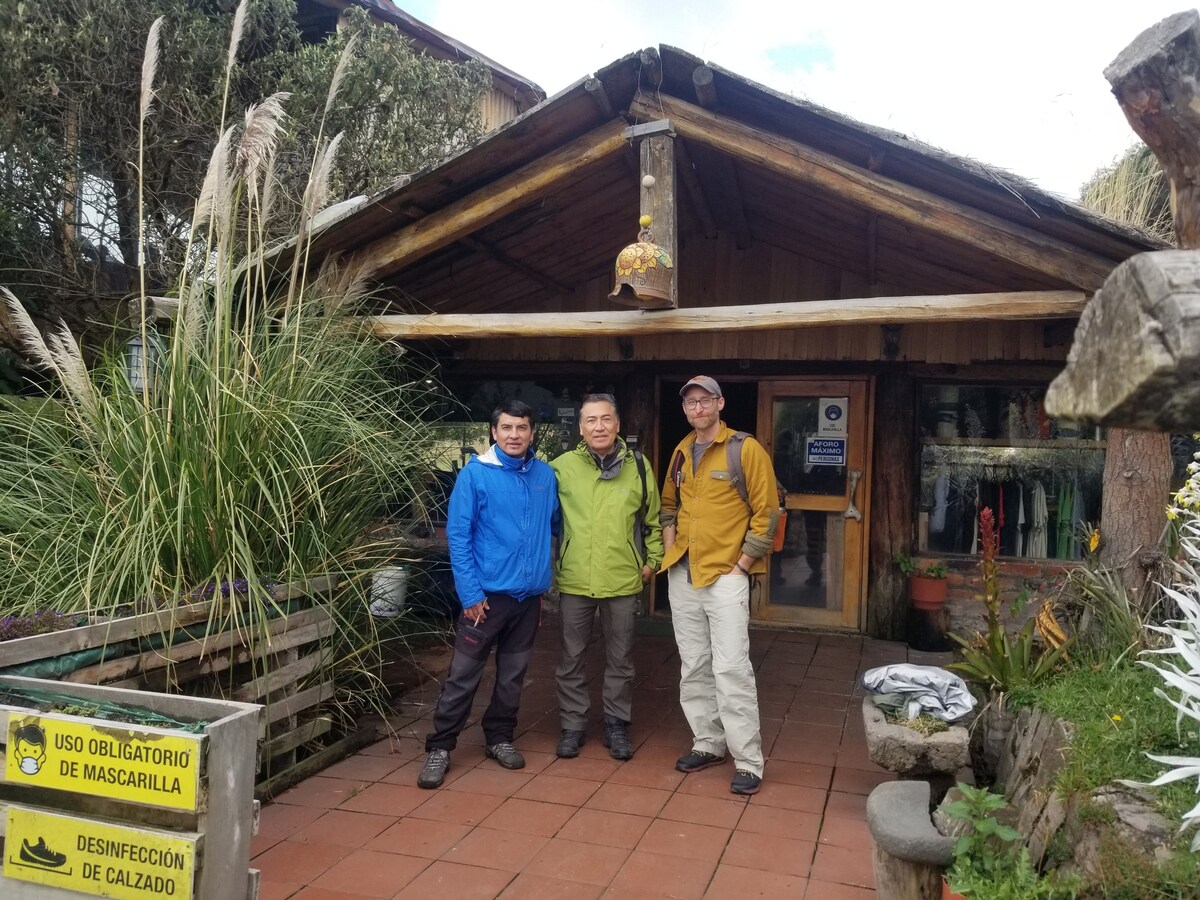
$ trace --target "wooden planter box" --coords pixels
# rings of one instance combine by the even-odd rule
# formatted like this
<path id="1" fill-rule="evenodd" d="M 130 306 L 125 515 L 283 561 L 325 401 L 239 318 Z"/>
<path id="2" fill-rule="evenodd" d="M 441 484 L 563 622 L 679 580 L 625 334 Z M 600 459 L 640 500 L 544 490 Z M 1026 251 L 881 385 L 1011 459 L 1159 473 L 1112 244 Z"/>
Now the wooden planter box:
<path id="1" fill-rule="evenodd" d="M 8 900 L 50 900 L 96 896 L 130 898 L 169 896 L 178 900 L 255 900 L 259 877 L 249 867 L 250 843 L 255 824 L 254 771 L 262 708 L 258 705 L 29 678 L 0 677 L 0 691 L 19 689 L 53 693 L 58 712 L 39 712 L 34 703 L 0 703 L 0 738 L 5 744 L 4 768 L 0 773 L 1 896 Z M 182 723 L 207 723 L 191 731 L 181 727 L 154 727 L 71 714 L 71 710 L 101 703 L 149 711 Z"/>
<path id="2" fill-rule="evenodd" d="M 223 600 L 215 599 L 166 610 L 88 624 L 80 627 L 0 643 L 0 674 L 26 675 L 32 666 L 40 677 L 54 678 L 63 683 L 101 685 L 133 691 L 183 693 L 245 703 L 262 703 L 264 708 L 259 723 L 258 777 L 262 786 L 296 763 L 296 748 L 331 731 L 332 718 L 322 714 L 322 705 L 334 696 L 334 684 L 325 680 L 300 690 L 299 683 L 320 671 L 328 656 L 327 640 L 335 629 L 329 609 L 321 604 L 297 609 L 266 624 L 270 644 L 260 637 L 252 648 L 241 633 L 231 629 L 208 635 L 203 627 Z M 277 586 L 270 591 L 280 604 L 330 591 L 332 579 L 317 580 Z M 89 650 L 97 660 L 68 669 L 66 659 Z M 164 646 L 146 650 L 145 639 L 166 633 L 173 636 Z M 265 662 L 267 675 L 255 675 L 251 668 L 261 673 Z M 63 672 L 40 671 L 58 666 Z"/>

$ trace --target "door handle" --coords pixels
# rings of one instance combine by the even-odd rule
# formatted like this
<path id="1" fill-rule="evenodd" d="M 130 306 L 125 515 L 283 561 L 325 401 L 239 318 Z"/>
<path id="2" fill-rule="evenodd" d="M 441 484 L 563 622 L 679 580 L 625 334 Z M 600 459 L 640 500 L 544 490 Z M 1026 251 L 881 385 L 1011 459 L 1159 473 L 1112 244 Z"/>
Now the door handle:
<path id="1" fill-rule="evenodd" d="M 861 512 L 857 507 L 855 501 L 857 487 L 862 475 L 862 470 L 851 470 L 849 473 L 849 496 L 847 508 L 844 512 L 844 517 L 848 519 L 853 518 L 861 523 L 863 517 Z"/>

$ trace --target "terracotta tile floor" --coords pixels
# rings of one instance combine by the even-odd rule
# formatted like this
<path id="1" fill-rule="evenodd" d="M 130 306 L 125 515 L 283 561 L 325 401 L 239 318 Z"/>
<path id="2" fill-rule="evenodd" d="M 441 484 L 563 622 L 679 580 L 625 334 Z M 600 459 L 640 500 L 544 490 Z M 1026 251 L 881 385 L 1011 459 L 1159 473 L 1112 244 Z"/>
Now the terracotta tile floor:
<path id="1" fill-rule="evenodd" d="M 593 727 L 580 757 L 564 761 L 553 756 L 559 728 L 554 689 L 558 623 L 547 617 L 529 672 L 516 744 L 528 761 L 525 769 L 509 773 L 483 757 L 478 717 L 491 694 L 489 680 L 481 688 L 471 727 L 462 735 L 443 788 L 429 792 L 414 787 L 438 685 L 426 684 L 398 702 L 397 737 L 379 742 L 284 793 L 263 809 L 252 864 L 262 872 L 261 898 L 492 898 L 788 898 L 792 900 L 858 900 L 875 896 L 864 800 L 873 787 L 891 776 L 869 762 L 863 736 L 857 676 L 869 667 L 911 659 L 906 645 L 849 636 L 755 630 L 752 637 L 768 763 L 762 790 L 750 799 L 731 795 L 732 762 L 685 777 L 673 769 L 675 759 L 690 748 L 690 735 L 677 703 L 678 663 L 672 638 L 653 622 L 638 637 L 632 761 L 612 761 Z M 594 719 L 599 719 L 602 646 L 595 642 L 589 652 Z M 913 652 L 911 662 L 941 662 Z"/>

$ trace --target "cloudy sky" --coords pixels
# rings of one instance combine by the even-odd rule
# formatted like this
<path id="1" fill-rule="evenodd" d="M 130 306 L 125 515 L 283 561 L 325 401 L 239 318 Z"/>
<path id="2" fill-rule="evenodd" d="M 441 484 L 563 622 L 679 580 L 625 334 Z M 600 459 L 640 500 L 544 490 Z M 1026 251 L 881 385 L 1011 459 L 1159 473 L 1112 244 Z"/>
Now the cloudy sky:
<path id="1" fill-rule="evenodd" d="M 658 44 L 675 46 L 739 74 L 855 118 L 1009 170 L 1068 198 L 1076 197 L 1081 184 L 1135 141 L 1101 72 L 1143 29 L 1189 5 L 1155 0 L 1120 5 L 1114 0 L 1012 0 L 1005 4 L 934 0 L 853 0 L 840 2 L 697 0 L 635 3 L 631 0 L 395 0 L 401 8 L 530 79 L 553 94 L 631 51 Z"/>

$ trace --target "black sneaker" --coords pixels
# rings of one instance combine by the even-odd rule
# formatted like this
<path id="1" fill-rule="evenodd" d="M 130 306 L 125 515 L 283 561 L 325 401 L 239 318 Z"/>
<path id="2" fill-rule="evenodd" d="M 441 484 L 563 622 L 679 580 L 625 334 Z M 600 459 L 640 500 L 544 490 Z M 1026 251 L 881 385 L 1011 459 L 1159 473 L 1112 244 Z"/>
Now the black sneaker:
<path id="1" fill-rule="evenodd" d="M 433 749 L 430 753 L 417 779 L 417 783 L 420 788 L 431 789 L 438 788 L 442 784 L 450 763 L 450 755 L 448 750 L 442 749 Z"/>
<path id="2" fill-rule="evenodd" d="M 585 742 L 585 734 L 583 730 L 563 729 L 560 740 L 556 748 L 556 755 L 560 758 L 574 758 L 578 756 L 581 747 Z"/>
<path id="3" fill-rule="evenodd" d="M 618 760 L 629 760 L 633 754 L 633 748 L 630 742 L 627 731 L 627 723 L 620 719 L 610 716 L 605 716 L 604 720 L 605 734 L 602 742 L 604 746 L 609 748 L 611 757 Z"/>
<path id="4" fill-rule="evenodd" d="M 502 742 L 490 745 L 485 748 L 485 755 L 496 760 L 501 766 L 507 769 L 521 769 L 526 765 L 523 757 L 510 742 Z"/>
<path id="5" fill-rule="evenodd" d="M 25 863 L 48 868 L 56 868 L 62 866 L 66 861 L 66 855 L 52 850 L 46 845 L 44 838 L 40 836 L 36 844 L 31 844 L 27 839 L 23 840 L 19 855 L 20 860 Z"/>
<path id="6" fill-rule="evenodd" d="M 731 792 L 736 794 L 749 795 L 755 794 L 759 791 L 762 779 L 748 770 L 738 769 L 731 783 Z"/>
<path id="7" fill-rule="evenodd" d="M 719 765 L 724 762 L 724 757 L 703 751 L 693 750 L 677 760 L 675 768 L 680 772 L 689 773 L 699 771 L 709 767 Z"/>

